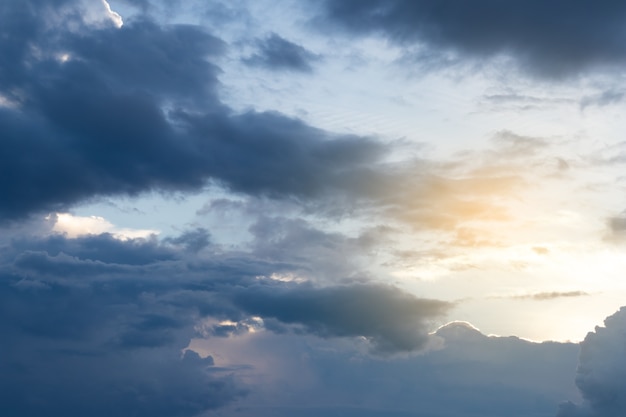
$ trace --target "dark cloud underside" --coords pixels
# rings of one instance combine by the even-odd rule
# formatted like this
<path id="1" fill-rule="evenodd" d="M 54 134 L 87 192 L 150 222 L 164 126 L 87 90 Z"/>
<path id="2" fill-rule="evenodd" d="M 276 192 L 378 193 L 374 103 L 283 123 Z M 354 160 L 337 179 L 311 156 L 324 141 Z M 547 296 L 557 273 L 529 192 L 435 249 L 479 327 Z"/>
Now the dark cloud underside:
<path id="1" fill-rule="evenodd" d="M 138 20 L 119 29 L 113 27 L 95 28 L 83 25 L 79 34 L 61 25 L 48 25 L 44 19 L 46 14 L 13 1 L 0 9 L 0 21 L 25 20 L 23 25 L 1 25 L 1 38 L 11 40 L 0 64 L 0 94 L 13 105 L 0 107 L 0 126 L 3 136 L 0 146 L 0 216 L 4 219 L 18 218 L 37 211 L 63 210 L 72 204 L 94 196 L 139 193 L 150 190 L 196 190 L 209 182 L 216 182 L 236 191 L 268 196 L 305 199 L 330 193 L 337 189 L 364 188 L 366 183 L 360 172 L 384 155 L 384 148 L 372 140 L 362 137 L 333 135 L 277 113 L 248 113 L 236 115 L 221 103 L 216 94 L 218 67 L 209 61 L 223 53 L 224 43 L 197 26 L 181 25 L 161 26 L 147 20 Z"/>
<path id="2" fill-rule="evenodd" d="M 576 405 L 570 402 L 562 405 L 557 417 L 617 417 L 623 415 L 626 405 L 626 389 L 623 382 L 626 377 L 626 359 L 624 355 L 626 328 L 626 308 L 622 307 L 619 311 L 604 320 L 604 326 L 597 326 L 594 332 L 589 332 L 582 343 L 576 378 L 576 384 L 585 400 L 582 405 Z"/>
<path id="3" fill-rule="evenodd" d="M 420 45 L 428 50 L 423 56 L 436 56 L 445 53 L 459 54 L 463 58 L 479 60 L 503 55 L 512 57 L 522 69 L 532 74 L 551 78 L 572 75 L 597 67 L 622 65 L 626 60 L 626 33 L 623 28 L 626 21 L 626 4 L 618 0 L 612 0 L 599 3 L 586 0 L 559 0 L 547 1 L 537 0 L 504 2 L 495 0 L 479 0 L 469 2 L 458 0 L 329 0 L 324 3 L 326 12 L 323 18 L 354 33 L 381 33 L 402 45 Z"/>
<path id="4" fill-rule="evenodd" d="M 238 294 L 235 299 L 236 303 L 251 314 L 274 318 L 289 324 L 301 324 L 309 331 L 324 337 L 335 336 L 363 336 L 371 338 L 375 350 L 379 352 L 392 352 L 413 351 L 422 348 L 427 340 L 428 321 L 442 315 L 450 308 L 451 304 L 439 301 L 420 299 L 392 287 L 376 285 L 351 286 L 316 289 L 302 287 L 281 291 L 270 288 L 262 288 L 257 291 Z"/>
<path id="5" fill-rule="evenodd" d="M 249 57 L 244 59 L 245 63 L 252 66 L 258 66 L 277 71 L 291 71 L 309 73 L 313 71 L 313 64 L 319 57 L 303 47 L 287 40 L 276 34 L 272 33 L 271 35 L 257 42 L 258 52 Z"/>
<path id="6" fill-rule="evenodd" d="M 121 241 L 104 234 L 72 239 L 60 236 L 14 240 L 0 252 L 0 331 L 7 342 L 0 344 L 0 399 L 6 416 L 67 415 L 75 412 L 95 416 L 122 415 L 174 417 L 191 416 L 229 403 L 243 396 L 248 389 L 228 368 L 216 368 L 211 357 L 201 359 L 194 352 L 180 353 L 198 333 L 198 323 L 205 319 L 233 321 L 237 324 L 214 326 L 210 331 L 212 338 L 247 332 L 258 316 L 267 323 L 266 331 L 305 333 L 328 338 L 365 336 L 379 354 L 421 349 L 426 341 L 429 321 L 438 318 L 451 307 L 448 303 L 417 298 L 396 288 L 371 284 L 317 287 L 265 279 L 274 273 L 292 273 L 295 267 L 283 262 L 259 261 L 253 253 L 213 254 L 202 250 L 210 246 L 206 230 L 198 229 L 164 241 L 136 239 Z"/>

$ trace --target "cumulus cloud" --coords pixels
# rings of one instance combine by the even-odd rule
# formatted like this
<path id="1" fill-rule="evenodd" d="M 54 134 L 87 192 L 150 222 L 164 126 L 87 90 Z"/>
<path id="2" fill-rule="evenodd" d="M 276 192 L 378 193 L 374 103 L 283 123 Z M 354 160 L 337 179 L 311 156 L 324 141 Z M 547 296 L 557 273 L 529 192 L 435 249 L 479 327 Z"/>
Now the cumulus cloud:
<path id="1" fill-rule="evenodd" d="M 622 28 L 626 18 L 626 7 L 621 1 L 607 1 L 597 6 L 585 1 L 517 1 L 504 3 L 487 0 L 468 2 L 428 0 L 372 0 L 368 1 L 354 0 L 324 1 L 325 11 L 321 20 L 340 26 L 351 33 L 381 33 L 399 45 L 421 48 L 423 59 L 437 57 L 442 63 L 450 59 L 450 55 L 476 62 L 499 57 L 512 58 L 522 70 L 537 76 L 552 78 L 576 75 L 584 71 L 605 67 L 618 67 L 626 61 L 626 50 Z"/>
<path id="2" fill-rule="evenodd" d="M 525 183 L 520 170 L 504 169 L 479 172 L 471 169 L 443 169 L 441 164 L 412 159 L 396 164 L 386 163 L 393 147 L 374 138 L 326 131 L 280 113 L 248 111 L 237 114 L 219 98 L 219 63 L 228 48 L 223 41 L 198 26 L 178 24 L 163 25 L 145 18 L 130 20 L 121 27 L 81 27 L 79 32 L 48 22 L 47 15 L 18 2 L 12 2 L 1 9 L 0 20 L 20 23 L 0 26 L 4 53 L 0 60 L 0 96 L 17 105 L 0 107 L 0 128 L 4 133 L 0 146 L 0 211 L 0 221 L 4 223 L 38 213 L 65 212 L 73 205 L 94 197 L 140 194 L 151 191 L 197 191 L 210 184 L 241 194 L 303 205 L 321 214 L 342 214 L 356 210 L 374 212 L 420 229 L 455 231 L 468 221 L 497 222 L 510 219 L 505 198 L 514 196 Z M 489 156 L 493 159 L 513 159 L 538 153 L 545 147 L 541 139 L 501 132 L 499 149 Z M 260 43 L 267 56 L 302 50 L 275 34 Z M 54 2 L 39 1 L 40 10 L 54 11 Z M 117 232 L 94 223 L 94 232 Z M 203 245 L 199 236 L 195 249 Z M 66 8 L 75 4 L 65 0 Z M 124 230 L 126 236 L 138 236 Z"/>
<path id="3" fill-rule="evenodd" d="M 210 357 L 201 358 L 193 352 L 181 353 L 194 337 L 224 337 L 259 330 L 296 335 L 309 335 L 327 339 L 368 340 L 373 352 L 385 354 L 420 350 L 428 340 L 429 323 L 446 314 L 452 305 L 442 301 L 418 298 L 394 287 L 368 283 L 322 286 L 274 277 L 297 275 L 303 267 L 265 253 L 262 260 L 253 252 L 203 251 L 210 243 L 208 231 L 199 228 L 176 237 L 160 240 L 156 237 L 120 240 L 109 234 L 79 236 L 75 238 L 56 234 L 45 237 L 16 238 L 4 245 L 0 255 L 0 330 L 6 339 L 0 359 L 2 401 L 10 415 L 66 414 L 72 409 L 93 416 L 122 415 L 129 409 L 137 416 L 190 416 L 225 405 L 240 398 L 250 389 L 236 371 Z M 207 332 L 202 331 L 205 321 L 215 324 Z"/>
<path id="4" fill-rule="evenodd" d="M 576 384 L 586 402 L 579 406 L 572 403 L 563 404 L 559 411 L 558 417 L 572 417 L 576 416 L 591 417 L 613 417 L 622 416 L 626 407 L 626 389 L 623 382 L 626 378 L 626 358 L 624 350 L 626 343 L 626 307 L 622 307 L 619 311 L 605 319 L 604 326 L 597 326 L 594 332 L 590 332 L 581 344 L 581 350 L 576 377 Z"/>
<path id="5" fill-rule="evenodd" d="M 238 340 L 248 340 L 256 347 L 250 356 L 251 363 L 280 363 L 279 369 L 268 379 L 263 371 L 257 374 L 259 390 L 226 409 L 225 415 L 243 417 L 270 415 L 278 417 L 327 415 L 332 416 L 405 417 L 414 416 L 417 409 L 422 416 L 455 417 L 471 415 L 486 417 L 520 417 L 552 415 L 558 401 L 575 393 L 573 379 L 579 346 L 572 343 L 532 343 L 515 337 L 488 337 L 469 325 L 456 322 L 439 329 L 431 338 L 440 342 L 437 347 L 415 355 L 397 355 L 392 359 L 358 353 L 335 341 L 315 341 L 310 338 L 295 338 L 287 334 L 271 334 L 264 332 L 232 339 L 235 345 Z M 233 344 L 224 343 L 220 349 L 207 341 L 198 344 L 218 356 L 227 353 Z"/>
<path id="6" fill-rule="evenodd" d="M 195 333 L 194 326 L 196 316 L 193 309 L 176 307 L 162 298 L 173 288 L 166 284 L 167 268 L 156 266 L 164 253 L 154 246 L 136 241 L 122 241 L 106 236 L 91 236 L 78 241 L 60 237 L 40 242 L 40 249 L 47 248 L 54 253 L 53 247 L 58 244 L 66 253 L 51 254 L 47 251 L 20 251 L 26 241 L 5 249 L 0 266 L 0 330 L 7 341 L 2 348 L 0 388 L 3 409 L 7 416 L 51 414 L 65 415 L 77 412 L 87 415 L 190 416 L 221 406 L 242 396 L 246 392 L 241 382 L 228 374 L 213 371 L 213 358 L 201 358 L 193 352 L 181 353 Z M 134 254 L 144 253 L 150 266 L 124 261 Z"/>
<path id="7" fill-rule="evenodd" d="M 0 144 L 0 190 L 5 197 L 0 204 L 2 219 L 14 219 L 36 212 L 64 211 L 68 206 L 94 196 L 128 194 L 132 195 L 151 190 L 192 190 L 213 182 L 235 191 L 273 197 L 305 199 L 338 191 L 367 189 L 368 168 L 386 154 L 385 148 L 373 139 L 325 132 L 278 113 L 255 113 L 234 114 L 217 96 L 219 67 L 213 62 L 224 53 L 225 43 L 196 25 L 160 25 L 149 20 L 136 20 L 121 27 L 96 28 L 86 25 L 78 32 L 48 22 L 44 11 L 53 10 L 54 2 L 41 1 L 29 8 L 22 2 L 13 2 L 0 9 L 1 22 L 13 22 L 1 26 L 3 56 L 0 60 L 0 95 L 15 106 L 0 106 L 0 127 L 5 134 Z"/>

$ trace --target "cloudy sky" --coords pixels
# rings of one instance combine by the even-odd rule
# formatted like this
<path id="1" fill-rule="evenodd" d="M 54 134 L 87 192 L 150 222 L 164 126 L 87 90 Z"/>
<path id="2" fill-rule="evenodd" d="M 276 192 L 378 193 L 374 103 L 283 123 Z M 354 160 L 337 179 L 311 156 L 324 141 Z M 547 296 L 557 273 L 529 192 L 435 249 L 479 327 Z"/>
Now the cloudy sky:
<path id="1" fill-rule="evenodd" d="M 626 147 L 623 111 L 626 99 L 626 3 L 621 1 L 557 0 L 496 1 L 486 0 L 186 0 L 26 0 L 0 2 L 0 407 L 7 416 L 260 417 L 314 416 L 541 417 L 615 417 L 626 410 L 626 308 L 626 255 Z"/>

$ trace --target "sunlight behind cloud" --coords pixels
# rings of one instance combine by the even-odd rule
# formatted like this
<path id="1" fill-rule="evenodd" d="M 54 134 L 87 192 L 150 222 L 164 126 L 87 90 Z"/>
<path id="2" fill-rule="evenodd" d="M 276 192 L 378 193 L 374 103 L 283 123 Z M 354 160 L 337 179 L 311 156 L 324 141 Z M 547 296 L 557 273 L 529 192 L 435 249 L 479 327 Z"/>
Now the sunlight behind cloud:
<path id="1" fill-rule="evenodd" d="M 52 231 L 63 234 L 70 238 L 75 238 L 81 236 L 108 233 L 117 239 L 122 240 L 140 238 L 146 238 L 152 235 L 159 234 L 159 231 L 150 229 L 143 229 L 121 228 L 117 227 L 102 217 L 96 216 L 75 216 L 69 213 L 57 213 L 46 218 L 55 221 Z"/>
<path id="2" fill-rule="evenodd" d="M 122 27 L 124 23 L 122 16 L 118 13 L 112 10 L 110 5 L 107 0 L 101 0 L 98 2 L 91 0 L 79 0 L 83 9 L 82 18 L 85 23 L 98 27 L 112 25 L 118 29 Z"/>
<path id="3" fill-rule="evenodd" d="M 120 14 L 119 14 L 111 9 L 110 5 L 106 0 L 102 0 L 103 5 L 104 5 L 110 19 L 114 24 L 117 28 L 121 28 L 123 25 L 123 20 Z"/>

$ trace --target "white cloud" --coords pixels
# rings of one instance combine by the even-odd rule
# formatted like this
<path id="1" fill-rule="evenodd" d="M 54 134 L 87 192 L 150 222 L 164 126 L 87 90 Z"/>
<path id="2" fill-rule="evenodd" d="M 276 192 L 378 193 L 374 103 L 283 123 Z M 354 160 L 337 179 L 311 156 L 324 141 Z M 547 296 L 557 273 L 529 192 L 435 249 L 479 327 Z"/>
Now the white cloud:
<path id="1" fill-rule="evenodd" d="M 76 216 L 69 213 L 56 213 L 55 215 L 51 215 L 46 219 L 54 220 L 53 232 L 64 234 L 70 238 L 74 238 L 86 235 L 108 233 L 121 240 L 139 238 L 145 238 L 155 234 L 159 234 L 159 230 L 147 229 L 119 228 L 104 218 L 97 216 Z"/>

